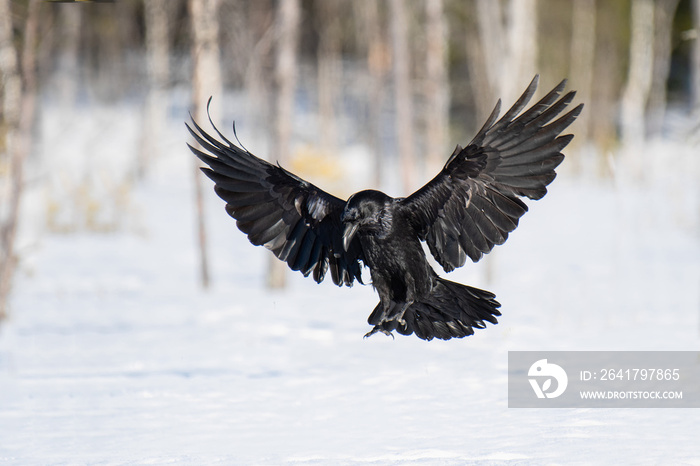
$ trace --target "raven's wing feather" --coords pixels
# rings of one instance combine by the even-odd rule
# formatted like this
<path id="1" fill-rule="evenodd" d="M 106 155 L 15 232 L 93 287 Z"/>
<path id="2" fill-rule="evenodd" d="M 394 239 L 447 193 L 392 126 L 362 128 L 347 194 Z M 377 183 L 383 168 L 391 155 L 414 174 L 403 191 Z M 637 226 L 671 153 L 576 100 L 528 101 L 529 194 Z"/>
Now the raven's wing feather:
<path id="1" fill-rule="evenodd" d="M 534 94 L 538 83 L 537 75 L 517 102 L 497 121 L 500 105 L 500 100 L 485 124 L 466 148 L 457 147 L 443 169 L 434 179 L 402 201 L 402 205 L 421 239 L 426 241 L 432 254 L 447 272 L 464 265 L 467 256 L 476 262 L 496 245 L 505 242 L 509 233 L 517 227 L 519 219 L 528 209 L 520 197 L 540 199 L 547 193 L 546 187 L 556 176 L 555 169 L 565 157 L 560 152 L 571 140 L 573 135 L 560 135 L 575 119 L 581 111 L 583 104 L 560 116 L 576 93 L 572 91 L 559 98 L 567 81 L 562 82 L 529 109 L 522 112 Z"/>
<path id="2" fill-rule="evenodd" d="M 343 230 L 340 217 L 346 202 L 333 196 L 280 167 L 269 163 L 228 141 L 212 123 L 212 125 L 223 142 L 206 133 L 193 119 L 193 128 L 185 125 L 204 151 L 200 150 L 188 144 L 193 153 L 209 167 L 201 169 L 215 184 L 215 191 L 226 203 L 226 212 L 237 221 L 238 228 L 245 233 L 253 245 L 263 245 L 294 270 L 298 270 L 306 276 L 311 274 L 316 282 L 321 282 L 329 269 L 334 283 L 340 286 L 345 285 L 351 286 L 355 279 L 361 282 L 361 269 L 364 259 L 358 239 L 354 239 L 345 252 L 342 242 Z"/>

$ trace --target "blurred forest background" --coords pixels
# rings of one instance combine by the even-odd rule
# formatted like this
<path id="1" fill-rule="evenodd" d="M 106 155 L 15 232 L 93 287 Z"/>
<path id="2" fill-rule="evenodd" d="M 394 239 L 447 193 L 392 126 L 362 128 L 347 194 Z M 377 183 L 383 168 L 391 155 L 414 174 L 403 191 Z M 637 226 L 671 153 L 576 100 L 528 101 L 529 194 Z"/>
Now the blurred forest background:
<path id="1" fill-rule="evenodd" d="M 438 171 L 456 143 L 466 144 L 501 97 L 507 108 L 537 73 L 541 75 L 539 96 L 566 77 L 586 108 L 571 130 L 576 136 L 561 169 L 570 177 L 629 183 L 643 190 L 661 183 L 684 208 L 679 221 L 698 232 L 700 171 L 697 150 L 694 157 L 680 157 L 673 144 L 696 147 L 700 142 L 700 0 L 165 0 L 98 2 L 51 2 L 35 0 L 0 0 L 0 74 L 2 78 L 0 137 L 0 316 L 5 313 L 13 276 L 20 260 L 43 233 L 108 232 L 131 229 L 132 191 L 186 152 L 188 111 L 202 124 L 206 122 L 206 100 L 213 95 L 212 118 L 229 136 L 231 120 L 237 120 L 239 136 L 251 151 L 281 164 L 340 196 L 362 188 L 382 187 L 394 195 L 406 195 Z M 202 212 L 203 176 L 192 176 L 201 252 L 202 283 L 208 283 L 205 220 Z M 193 158 L 187 154 L 188 169 L 195 173 Z M 683 183 L 691 189 L 672 191 Z"/>

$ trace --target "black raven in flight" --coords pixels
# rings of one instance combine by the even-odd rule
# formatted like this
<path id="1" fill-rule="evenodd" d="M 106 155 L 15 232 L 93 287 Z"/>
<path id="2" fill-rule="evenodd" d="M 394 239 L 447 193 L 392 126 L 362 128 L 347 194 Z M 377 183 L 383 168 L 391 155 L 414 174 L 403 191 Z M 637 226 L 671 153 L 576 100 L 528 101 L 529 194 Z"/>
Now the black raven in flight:
<path id="1" fill-rule="evenodd" d="M 539 83 L 537 75 L 523 94 L 499 120 L 500 100 L 482 128 L 464 149 L 458 145 L 437 176 L 416 192 L 405 198 L 393 198 L 379 191 L 367 190 L 354 194 L 346 201 L 329 194 L 281 167 L 264 161 L 226 139 L 210 121 L 222 141 L 208 134 L 193 120 L 194 130 L 188 125 L 190 133 L 206 152 L 190 147 L 194 154 L 209 166 L 202 171 L 215 182 L 215 191 L 226 203 L 226 210 L 253 245 L 263 245 L 290 267 L 320 283 L 329 270 L 334 284 L 351 286 L 355 280 L 361 282 L 361 266 L 367 265 L 380 301 L 367 320 L 373 327 L 366 337 L 379 331 L 393 337 L 392 330 L 428 340 L 458 338 L 474 334 L 474 328 L 485 328 L 485 321 L 496 324 L 500 306 L 493 293 L 446 280 L 438 276 L 427 261 L 421 242 L 425 242 L 433 256 L 446 272 L 464 265 L 467 257 L 476 262 L 496 245 L 504 243 L 528 208 L 520 198 L 541 199 L 556 175 L 554 170 L 563 160 L 562 150 L 574 136 L 561 134 L 581 112 L 582 104 L 560 117 L 575 95 L 572 90 L 560 98 L 566 80 L 523 113 Z"/>

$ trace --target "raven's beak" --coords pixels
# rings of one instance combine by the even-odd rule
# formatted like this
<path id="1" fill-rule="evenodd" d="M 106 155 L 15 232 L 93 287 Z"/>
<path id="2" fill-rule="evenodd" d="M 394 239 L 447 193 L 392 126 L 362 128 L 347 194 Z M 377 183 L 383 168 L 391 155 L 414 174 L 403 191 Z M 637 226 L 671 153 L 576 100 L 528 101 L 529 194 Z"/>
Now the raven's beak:
<path id="1" fill-rule="evenodd" d="M 344 230 L 343 235 L 343 247 L 345 251 L 348 251 L 349 246 L 359 227 L 359 223 L 347 223 Z"/>

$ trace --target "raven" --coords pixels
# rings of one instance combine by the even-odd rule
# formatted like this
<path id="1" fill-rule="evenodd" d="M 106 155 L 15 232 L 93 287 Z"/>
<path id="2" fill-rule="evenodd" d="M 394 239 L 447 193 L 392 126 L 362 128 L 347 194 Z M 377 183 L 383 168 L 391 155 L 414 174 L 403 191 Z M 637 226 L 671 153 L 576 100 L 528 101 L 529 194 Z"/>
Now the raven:
<path id="1" fill-rule="evenodd" d="M 362 283 L 361 268 L 367 265 L 380 301 L 367 320 L 374 327 L 364 337 L 380 332 L 393 336 L 392 331 L 426 340 L 459 338 L 474 334 L 474 328 L 485 328 L 485 321 L 496 325 L 500 305 L 491 292 L 449 281 L 438 276 L 427 261 L 421 242 L 425 242 L 433 256 L 446 272 L 464 265 L 467 257 L 476 262 L 496 245 L 504 243 L 528 208 L 520 198 L 541 199 L 556 175 L 554 169 L 565 159 L 561 152 L 574 135 L 560 135 L 582 111 L 582 104 L 559 117 L 576 94 L 573 90 L 560 97 L 566 85 L 566 79 L 524 112 L 537 87 L 539 76 L 535 77 L 523 94 L 499 120 L 500 99 L 482 128 L 465 148 L 458 145 L 436 177 L 408 197 L 395 199 L 377 190 L 362 190 L 345 201 L 322 190 L 281 167 L 267 162 L 231 142 L 209 121 L 221 140 L 209 135 L 192 119 L 195 130 L 186 124 L 190 133 L 206 152 L 188 145 L 194 154 L 209 167 L 201 169 L 215 184 L 215 191 L 226 203 L 226 210 L 252 244 L 264 246 L 292 269 L 321 282 L 329 270 L 334 284 L 351 286 L 355 280 Z"/>

